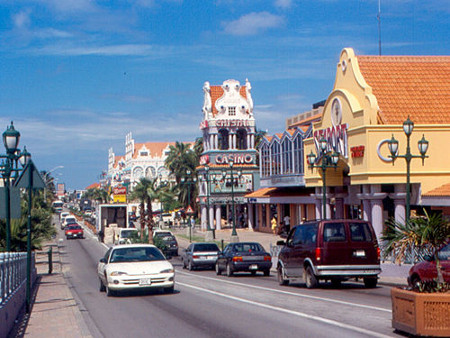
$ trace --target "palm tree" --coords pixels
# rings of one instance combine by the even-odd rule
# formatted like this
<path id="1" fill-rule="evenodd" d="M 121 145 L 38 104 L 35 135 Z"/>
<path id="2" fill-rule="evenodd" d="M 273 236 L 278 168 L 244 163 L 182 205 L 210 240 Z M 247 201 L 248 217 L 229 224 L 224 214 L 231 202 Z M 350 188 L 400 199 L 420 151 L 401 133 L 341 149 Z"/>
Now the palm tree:
<path id="1" fill-rule="evenodd" d="M 146 219 L 145 204 L 147 200 L 148 196 L 148 192 L 147 192 L 149 187 L 152 183 L 152 181 L 144 177 L 143 176 L 135 187 L 134 187 L 129 196 L 129 200 L 138 200 L 139 202 L 140 223 L 141 231 L 141 240 L 143 240 L 144 235 L 144 231 L 146 223 Z"/>
<path id="2" fill-rule="evenodd" d="M 165 166 L 175 177 L 177 184 L 179 184 L 181 180 L 187 170 L 194 172 L 196 167 L 198 166 L 199 160 L 197 154 L 190 148 L 190 144 L 179 142 L 177 141 L 174 147 L 172 144 L 169 148 L 169 153 L 165 161 Z"/>
<path id="3" fill-rule="evenodd" d="M 407 252 L 412 249 L 417 249 L 422 252 L 431 252 L 434 256 L 437 271 L 438 283 L 443 283 L 444 280 L 438 255 L 438 250 L 450 237 L 450 222 L 443 218 L 442 214 L 435 213 L 430 215 L 424 210 L 425 215 L 421 217 L 412 218 L 404 224 L 393 220 L 388 221 L 382 237 L 383 242 L 382 246 L 384 250 L 384 255 L 386 256 L 392 253 L 397 254 L 396 261 L 398 263 L 402 262 Z"/>

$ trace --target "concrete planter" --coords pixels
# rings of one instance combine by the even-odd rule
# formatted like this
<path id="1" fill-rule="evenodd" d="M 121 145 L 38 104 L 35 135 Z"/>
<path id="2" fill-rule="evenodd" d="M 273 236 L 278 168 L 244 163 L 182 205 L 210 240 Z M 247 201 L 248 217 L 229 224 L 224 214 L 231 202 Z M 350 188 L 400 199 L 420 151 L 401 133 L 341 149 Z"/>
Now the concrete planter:
<path id="1" fill-rule="evenodd" d="M 406 332 L 410 334 L 422 336 L 450 337 L 450 293 L 419 293 L 398 288 L 391 288 L 392 310 L 392 325 L 395 329 Z"/>

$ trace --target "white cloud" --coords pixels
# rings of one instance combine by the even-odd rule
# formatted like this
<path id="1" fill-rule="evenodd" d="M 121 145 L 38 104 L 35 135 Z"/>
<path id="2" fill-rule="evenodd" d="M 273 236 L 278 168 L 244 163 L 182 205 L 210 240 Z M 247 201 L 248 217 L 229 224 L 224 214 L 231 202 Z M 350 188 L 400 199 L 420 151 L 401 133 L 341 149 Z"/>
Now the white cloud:
<path id="1" fill-rule="evenodd" d="M 292 5 L 292 0 L 276 0 L 275 2 L 275 6 L 283 9 L 287 9 L 291 7 Z"/>
<path id="2" fill-rule="evenodd" d="M 21 29 L 29 27 L 30 23 L 30 16 L 31 12 L 29 9 L 22 11 L 12 17 L 15 27 Z"/>
<path id="3" fill-rule="evenodd" d="M 272 14 L 268 12 L 260 12 L 258 13 L 254 12 L 249 14 L 245 15 L 234 21 L 226 23 L 224 21 L 222 24 L 226 33 L 233 35 L 243 36 L 250 35 L 254 35 L 271 28 L 281 27 L 284 23 L 283 17 Z"/>

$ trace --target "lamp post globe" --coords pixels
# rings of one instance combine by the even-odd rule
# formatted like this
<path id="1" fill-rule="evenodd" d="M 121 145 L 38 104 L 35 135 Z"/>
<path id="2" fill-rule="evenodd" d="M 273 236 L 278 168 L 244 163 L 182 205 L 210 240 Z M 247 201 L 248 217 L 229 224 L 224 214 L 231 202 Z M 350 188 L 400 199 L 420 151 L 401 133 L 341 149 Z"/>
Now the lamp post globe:
<path id="1" fill-rule="evenodd" d="M 13 121 L 11 121 L 11 124 L 3 134 L 3 142 L 7 152 L 10 155 L 14 154 L 17 151 L 20 139 L 20 132 L 14 129 Z"/>
<path id="2" fill-rule="evenodd" d="M 31 155 L 27 150 L 25 146 L 24 149 L 21 153 L 20 159 L 19 159 L 22 166 L 25 167 L 29 162 L 31 158 Z"/>

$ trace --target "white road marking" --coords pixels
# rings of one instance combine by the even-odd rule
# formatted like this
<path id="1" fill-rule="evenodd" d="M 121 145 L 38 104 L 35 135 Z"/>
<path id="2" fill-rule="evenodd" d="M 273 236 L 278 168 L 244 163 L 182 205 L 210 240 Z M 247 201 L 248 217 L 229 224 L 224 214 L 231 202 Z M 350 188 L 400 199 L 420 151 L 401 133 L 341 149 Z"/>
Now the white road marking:
<path id="1" fill-rule="evenodd" d="M 217 281 L 234 285 L 242 286 L 261 290 L 279 293 L 298 297 L 311 299 L 351 306 L 354 307 L 358 307 L 385 312 L 392 313 L 392 310 L 371 306 L 332 299 L 308 295 L 301 294 L 280 290 L 274 289 L 258 286 L 245 284 L 226 280 L 197 275 L 177 270 L 177 274 L 183 274 L 203 279 Z"/>
<path id="2" fill-rule="evenodd" d="M 376 337 L 391 337 L 386 335 L 374 332 L 354 326 L 342 323 L 332 320 L 296 311 L 286 309 L 261 303 L 252 301 L 237 297 L 228 295 L 221 293 L 209 290 L 203 288 L 188 284 L 177 282 L 177 285 L 185 286 L 186 287 L 191 288 L 218 296 L 249 304 L 252 305 L 261 307 L 276 311 L 282 312 L 294 315 L 300 317 L 317 321 L 331 325 L 361 333 L 365 335 Z"/>

